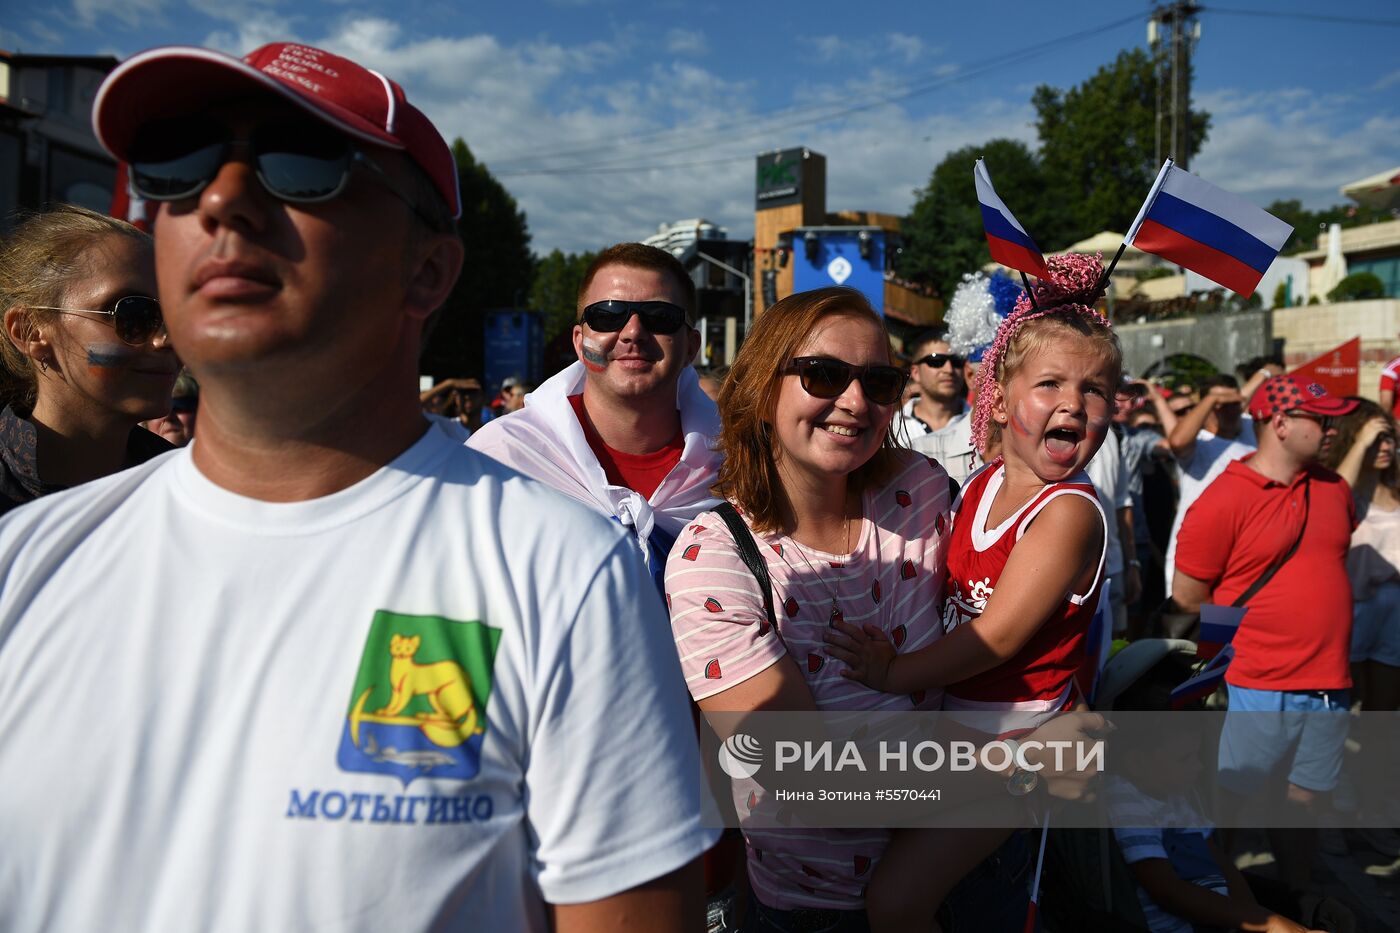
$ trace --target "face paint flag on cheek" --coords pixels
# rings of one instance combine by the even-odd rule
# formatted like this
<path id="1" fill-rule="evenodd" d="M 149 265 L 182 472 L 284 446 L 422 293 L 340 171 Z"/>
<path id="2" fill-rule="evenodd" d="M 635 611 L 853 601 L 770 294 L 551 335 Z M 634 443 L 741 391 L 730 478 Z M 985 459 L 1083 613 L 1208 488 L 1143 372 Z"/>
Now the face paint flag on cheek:
<path id="1" fill-rule="evenodd" d="M 87 347 L 86 356 L 87 365 L 92 368 L 107 369 L 126 365 L 133 357 L 131 350 L 123 345 L 115 344 L 92 344 Z"/>
<path id="2" fill-rule="evenodd" d="M 585 337 L 582 342 L 581 359 L 587 369 L 596 372 L 602 372 L 607 367 L 607 356 L 605 351 L 593 341 Z"/>

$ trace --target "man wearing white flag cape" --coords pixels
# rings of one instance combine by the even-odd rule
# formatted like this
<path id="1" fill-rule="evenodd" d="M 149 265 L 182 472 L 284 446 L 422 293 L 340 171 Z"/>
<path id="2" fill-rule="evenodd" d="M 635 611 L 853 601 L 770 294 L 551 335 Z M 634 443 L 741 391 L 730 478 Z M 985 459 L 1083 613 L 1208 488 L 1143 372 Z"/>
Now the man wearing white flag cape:
<path id="1" fill-rule="evenodd" d="M 607 248 L 589 267 L 581 284 L 573 340 L 579 360 L 526 397 L 524 409 L 486 424 L 471 436 L 468 445 L 614 518 L 632 532 L 658 585 L 671 544 L 688 521 L 719 504 L 710 491 L 722 457 L 712 448 L 720 430 L 717 408 L 701 389 L 691 362 L 699 349 L 694 284 L 679 261 L 663 250 L 628 242 Z"/>

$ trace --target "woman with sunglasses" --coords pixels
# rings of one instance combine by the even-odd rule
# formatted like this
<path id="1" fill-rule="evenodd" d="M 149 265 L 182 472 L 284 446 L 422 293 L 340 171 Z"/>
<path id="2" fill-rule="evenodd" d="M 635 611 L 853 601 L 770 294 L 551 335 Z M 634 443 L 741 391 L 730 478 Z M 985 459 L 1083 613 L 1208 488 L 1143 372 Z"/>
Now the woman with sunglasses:
<path id="1" fill-rule="evenodd" d="M 1318 459 L 1345 479 L 1351 488 L 1359 523 L 1352 535 L 1346 563 L 1353 594 L 1353 623 L 1350 652 L 1352 678 L 1364 712 L 1400 710 L 1400 465 L 1397 461 L 1397 426 L 1391 415 L 1371 400 L 1357 398 L 1357 409 L 1335 419 L 1337 434 Z M 1387 786 L 1361 787 L 1362 804 L 1375 817 L 1394 817 L 1397 811 Z M 1363 746 L 1362 754 L 1375 765 L 1358 771 L 1363 774 L 1390 775 L 1385 755 Z M 1371 842 L 1393 849 L 1399 841 L 1392 830 L 1365 830 Z M 1394 825 L 1392 820 L 1368 825 Z"/>
<path id="2" fill-rule="evenodd" d="M 883 694 L 843 675 L 822 637 L 834 622 L 876 627 L 906 651 L 938 640 L 950 491 L 949 477 L 935 461 L 897 446 L 890 429 L 907 377 L 894 363 L 884 325 L 862 294 L 847 288 L 827 288 L 786 297 L 758 318 L 720 391 L 722 465 L 716 490 L 740 512 L 770 576 L 774 627 L 770 625 L 764 595 L 720 513 L 704 512 L 681 533 L 668 560 L 665 581 L 673 628 L 688 687 L 703 711 L 810 710 L 938 710 L 943 692 L 935 688 L 906 695 Z M 881 830 L 806 830 L 797 834 L 745 825 L 749 875 L 755 899 L 746 931 L 866 930 L 864 890 L 890 836 Z M 759 786 L 734 785 L 739 818 L 774 816 L 782 805 Z M 1001 929 L 993 920 L 979 928 Z"/>
<path id="3" fill-rule="evenodd" d="M 0 306 L 6 335 L 0 346 L 8 405 L 0 415 L 0 513 L 48 493 L 113 473 L 174 448 L 167 441 L 137 425 L 142 421 L 163 416 L 171 409 L 171 393 L 180 365 L 166 337 L 157 303 L 152 238 L 129 224 L 82 208 L 64 205 L 28 218 L 7 237 L 0 252 Z"/>
<path id="4" fill-rule="evenodd" d="M 690 693 L 705 712 L 765 709 L 938 710 L 942 692 L 935 690 L 909 696 L 883 694 L 841 676 L 821 637 L 833 620 L 878 626 L 900 645 L 922 646 L 938 638 L 945 523 L 950 504 L 948 475 L 933 461 L 898 447 L 890 429 L 907 378 L 894 361 L 885 327 L 862 294 L 849 288 L 827 288 L 786 297 L 757 318 L 720 391 L 722 465 L 715 491 L 735 506 L 756 538 L 770 575 L 777 630 L 771 629 L 760 587 L 739 556 L 735 540 L 717 513 L 703 512 L 679 537 L 667 562 L 666 585 L 675 637 Z M 748 870 L 756 900 L 753 929 L 781 930 L 832 914 L 835 920 L 864 921 L 862 891 L 889 835 L 879 831 L 827 831 L 801 839 L 779 832 L 748 829 Z M 777 805 L 759 788 L 739 812 Z M 821 880 L 812 877 L 812 865 L 821 865 Z"/>
<path id="5" fill-rule="evenodd" d="M 1396 423 L 1377 403 L 1356 397 L 1357 409 L 1334 420 L 1338 434 L 1319 458 L 1325 466 L 1337 471 L 1351 487 L 1359 523 L 1352 536 L 1346 564 L 1354 598 L 1354 622 L 1351 652 L 1352 674 L 1365 710 L 1400 710 L 1400 467 L 1396 455 Z"/>

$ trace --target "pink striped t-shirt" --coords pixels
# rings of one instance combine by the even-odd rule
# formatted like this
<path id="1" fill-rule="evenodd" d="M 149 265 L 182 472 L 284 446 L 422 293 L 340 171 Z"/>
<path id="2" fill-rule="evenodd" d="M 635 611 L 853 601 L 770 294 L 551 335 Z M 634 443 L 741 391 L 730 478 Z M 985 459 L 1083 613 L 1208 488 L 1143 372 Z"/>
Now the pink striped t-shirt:
<path id="1" fill-rule="evenodd" d="M 665 581 L 675 639 L 689 690 L 697 701 L 734 687 L 788 656 L 799 666 L 819 710 L 938 710 L 943 697 L 938 689 L 907 695 L 884 694 L 840 675 L 841 662 L 827 656 L 822 636 L 834 612 L 852 625 L 877 624 L 904 653 L 929 645 L 941 635 L 940 613 L 950 504 L 948 476 L 934 460 L 906 452 L 904 467 L 886 486 L 863 494 L 863 516 L 851 554 L 837 555 L 810 549 L 779 533 L 755 535 L 771 576 L 778 632 L 770 630 L 757 581 L 744 563 L 723 520 L 712 512 L 702 513 L 679 536 L 667 562 Z M 804 907 L 859 909 L 873 868 L 890 836 L 885 830 L 752 830 L 747 831 L 749 877 L 760 900 L 777 910 Z M 777 808 L 756 785 L 734 782 L 735 802 L 741 817 L 757 808 Z"/>

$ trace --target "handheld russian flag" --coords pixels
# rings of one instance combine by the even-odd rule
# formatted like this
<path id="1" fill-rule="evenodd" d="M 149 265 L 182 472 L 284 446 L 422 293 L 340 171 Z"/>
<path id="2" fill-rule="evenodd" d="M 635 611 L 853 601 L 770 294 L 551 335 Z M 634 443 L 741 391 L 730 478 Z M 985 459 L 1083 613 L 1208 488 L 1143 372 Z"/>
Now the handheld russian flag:
<path id="1" fill-rule="evenodd" d="M 1200 630 L 1197 642 L 1197 656 L 1204 659 L 1214 658 L 1230 643 L 1238 630 L 1248 607 L 1223 606 L 1202 604 L 1200 608 Z"/>
<path id="2" fill-rule="evenodd" d="M 1170 705 L 1173 710 L 1181 710 L 1195 703 L 1203 701 L 1217 690 L 1234 655 L 1233 646 L 1227 645 L 1217 654 L 1194 676 L 1173 689 L 1170 695 Z"/>
<path id="3" fill-rule="evenodd" d="M 1251 295 L 1294 228 L 1247 201 L 1177 168 L 1169 158 L 1164 164 L 1124 241 L 1199 273 L 1246 298 Z"/>
<path id="4" fill-rule="evenodd" d="M 983 160 L 978 158 L 974 167 L 974 181 L 987 240 L 992 259 L 1008 267 L 1043 278 L 1050 277 L 1044 258 L 1038 247 L 996 193 Z"/>

